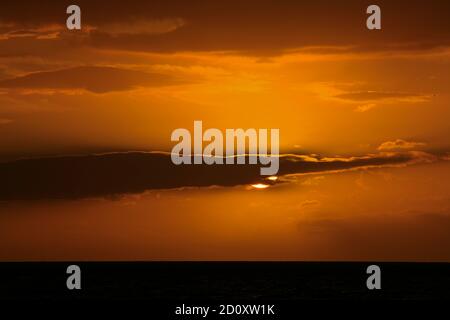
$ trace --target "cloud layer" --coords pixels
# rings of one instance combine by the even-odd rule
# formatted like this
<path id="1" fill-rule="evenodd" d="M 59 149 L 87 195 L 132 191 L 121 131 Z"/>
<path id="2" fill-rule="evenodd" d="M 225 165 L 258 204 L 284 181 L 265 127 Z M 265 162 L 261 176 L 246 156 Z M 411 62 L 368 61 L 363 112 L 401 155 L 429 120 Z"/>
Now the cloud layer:
<path id="1" fill-rule="evenodd" d="M 148 153 L 132 152 L 99 155 L 77 156 L 19 160 L 0 164 L 0 176 L 2 183 L 0 187 L 0 200 L 55 199 L 70 199 L 111 196 L 128 193 L 138 193 L 153 189 L 166 189 L 186 187 L 230 186 L 250 184 L 265 181 L 260 175 L 259 165 L 184 165 L 176 166 L 171 162 L 169 153 Z M 360 157 L 342 158 L 322 158 L 299 155 L 285 155 L 280 157 L 280 168 L 279 175 L 294 175 L 349 170 L 357 168 L 364 168 L 403 165 L 425 161 L 436 161 L 436 157 L 429 154 L 418 152 L 377 154 Z"/>
<path id="2" fill-rule="evenodd" d="M 323 0 L 311 2 L 263 0 L 240 1 L 234 0 L 222 1 L 151 1 L 129 0 L 126 4 L 97 1 L 80 1 L 76 3 L 81 7 L 83 20 L 84 32 L 89 31 L 83 44 L 98 47 L 131 50 L 160 52 L 203 51 L 235 51 L 246 52 L 257 55 L 276 54 L 290 49 L 311 47 L 332 46 L 342 47 L 351 46 L 351 51 L 377 51 L 381 50 L 396 51 L 427 50 L 450 44 L 450 27 L 447 15 L 450 4 L 444 1 L 377 1 L 382 10 L 383 26 L 382 32 L 369 32 L 365 26 L 367 2 L 358 0 L 335 2 Z M 3 23 L 3 32 L 0 39 L 14 39 L 18 35 L 41 40 L 58 37 L 67 39 L 71 34 L 49 26 L 64 25 L 66 4 L 62 2 L 57 4 L 53 1 L 21 1 L 20 3 L 4 4 L 0 13 L 0 19 Z M 428 28 L 418 28 L 411 33 L 411 21 L 419 21 Z M 336 30 L 345 36 L 336 37 Z M 323 18 L 325 12 L 332 13 Z"/>
<path id="3" fill-rule="evenodd" d="M 138 87 L 157 87 L 182 83 L 181 81 L 171 76 L 156 73 L 152 73 L 108 67 L 90 66 L 83 66 L 54 71 L 37 72 L 21 76 L 0 81 L 0 88 L 37 89 L 82 89 L 97 93 L 103 93 L 113 91 L 129 90 Z"/>

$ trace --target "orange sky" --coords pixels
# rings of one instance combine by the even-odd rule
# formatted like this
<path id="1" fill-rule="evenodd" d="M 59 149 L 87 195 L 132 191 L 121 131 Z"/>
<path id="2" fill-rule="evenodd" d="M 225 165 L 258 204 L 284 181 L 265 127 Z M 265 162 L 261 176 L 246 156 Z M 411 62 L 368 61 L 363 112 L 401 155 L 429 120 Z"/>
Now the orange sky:
<path id="1" fill-rule="evenodd" d="M 78 0 L 82 13 L 82 31 L 65 30 L 65 7 L 72 3 L 46 1 L 3 4 L 0 13 L 0 161 L 35 156 L 130 151 L 171 151 L 170 133 L 177 128 L 192 128 L 194 120 L 202 120 L 205 128 L 279 128 L 281 152 L 348 160 L 357 157 L 377 158 L 407 153 L 414 159 L 400 168 L 365 169 L 363 173 L 345 172 L 318 179 L 313 186 L 302 185 L 309 177 L 297 177 L 289 190 L 276 186 L 257 194 L 240 186 L 220 191 L 166 191 L 166 200 L 155 200 L 157 191 L 137 202 L 124 234 L 136 232 L 143 212 L 156 212 L 155 223 L 172 235 L 170 239 L 140 231 L 126 243 L 132 248 L 123 258 L 164 259 L 356 259 L 361 258 L 450 260 L 434 246 L 441 240 L 448 249 L 450 240 L 432 224 L 440 219 L 449 226 L 449 189 L 440 178 L 449 174 L 450 97 L 450 41 L 449 4 L 442 1 L 377 1 L 382 11 L 382 31 L 368 31 L 365 26 L 367 1 L 295 1 L 134 1 L 107 3 Z M 31 230 L 38 220 L 23 221 L 10 213 L 32 212 L 53 223 L 40 246 L 46 246 L 62 235 L 55 229 L 71 220 L 76 227 L 67 226 L 68 247 L 74 248 L 75 257 L 121 258 L 119 250 L 90 246 L 94 240 L 88 235 L 78 246 L 71 242 L 84 234 L 96 234 L 89 225 L 79 225 L 73 210 L 85 214 L 95 209 L 102 214 L 92 225 L 102 229 L 106 211 L 117 219 L 124 210 L 115 203 L 89 205 L 81 201 L 65 204 L 67 221 L 53 220 L 54 203 L 40 207 L 3 204 L 2 220 L 9 229 L 1 232 L 15 247 L 4 244 L 0 259 L 42 258 L 55 259 L 63 257 L 64 247 L 35 256 L 26 246 L 36 238 L 32 233 L 24 237 L 20 229 Z M 376 244 L 374 227 L 387 228 L 389 241 L 396 241 L 407 235 L 406 222 L 417 234 L 436 235 L 425 249 L 407 251 L 405 242 L 388 250 Z M 361 240 L 375 247 L 372 255 L 363 253 L 361 248 L 349 249 L 344 246 L 354 240 L 340 237 L 348 230 L 355 231 L 357 225 L 367 226 L 369 235 Z M 106 241 L 119 244 L 123 237 L 112 220 L 106 224 L 102 235 Z M 181 231 L 180 220 L 199 230 L 199 240 L 175 249 L 174 242 L 187 240 L 195 232 Z M 194 248 L 206 240 L 223 249 L 223 255 Z M 164 206 L 177 206 L 168 198 L 187 199 L 163 219 Z M 309 233 L 316 228 L 326 231 L 325 240 L 318 240 Z M 200 202 L 207 206 L 206 218 L 200 218 L 196 213 Z M 263 242 L 268 252 L 252 253 L 259 242 Z M 386 226 L 382 216 L 391 214 L 394 227 Z M 237 207 L 226 209 L 211 206 L 233 202 Z M 355 200 L 341 200 L 356 188 Z M 147 248 L 138 240 L 162 243 Z M 334 239 L 336 254 L 326 254 L 333 248 L 326 239 Z M 261 197 L 267 202 L 264 213 L 259 212 Z M 179 221 L 170 215 L 186 213 Z M 234 239 L 247 243 L 241 249 Z M 425 213 L 432 215 L 424 221 L 420 220 Z M 405 212 L 414 212 L 413 217 L 404 217 Z M 261 225 L 254 226 L 261 213 Z M 424 222 L 425 229 L 414 229 Z"/>
<path id="2" fill-rule="evenodd" d="M 448 149 L 449 84 L 449 45 L 448 19 L 440 16 L 443 4 L 427 4 L 425 9 L 417 2 L 408 2 L 410 9 L 405 11 L 401 2 L 395 5 L 382 3 L 383 27 L 382 31 L 368 31 L 365 27 L 365 2 L 354 1 L 337 4 L 327 2 L 312 4 L 276 4 L 266 1 L 199 3 L 193 6 L 180 2 L 152 4 L 132 2 L 126 6 L 110 5 L 105 15 L 103 5 L 80 2 L 83 18 L 81 31 L 66 31 L 64 25 L 66 15 L 63 4 L 44 3 L 37 8 L 33 4 L 7 5 L 0 15 L 0 141 L 1 155 L 48 154 L 102 150 L 171 150 L 170 133 L 176 127 L 191 127 L 194 119 L 201 119 L 207 127 L 229 128 L 242 127 L 281 128 L 283 149 L 336 154 L 365 153 L 373 151 L 383 142 L 399 139 L 425 143 L 429 149 Z M 423 26 L 411 30 L 409 21 L 417 18 Z"/>

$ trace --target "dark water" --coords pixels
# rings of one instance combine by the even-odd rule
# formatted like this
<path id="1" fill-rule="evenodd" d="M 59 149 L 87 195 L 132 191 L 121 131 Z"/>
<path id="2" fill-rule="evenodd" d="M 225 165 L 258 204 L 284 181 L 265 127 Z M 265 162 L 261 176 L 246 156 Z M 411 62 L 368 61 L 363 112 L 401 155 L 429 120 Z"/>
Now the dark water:
<path id="1" fill-rule="evenodd" d="M 70 291 L 66 287 L 66 269 L 70 262 L 52 262 L 50 263 L 0 263 L 0 298 L 10 300 L 30 299 L 35 300 L 103 300 L 107 299 L 122 300 L 136 299 L 154 301 L 265 301 L 336 300 L 367 300 L 450 299 L 450 263 L 375 263 L 381 267 L 381 290 L 368 290 L 366 286 L 366 267 L 373 263 L 365 262 L 169 262 L 98 262 L 76 263 L 81 269 L 82 289 Z"/>

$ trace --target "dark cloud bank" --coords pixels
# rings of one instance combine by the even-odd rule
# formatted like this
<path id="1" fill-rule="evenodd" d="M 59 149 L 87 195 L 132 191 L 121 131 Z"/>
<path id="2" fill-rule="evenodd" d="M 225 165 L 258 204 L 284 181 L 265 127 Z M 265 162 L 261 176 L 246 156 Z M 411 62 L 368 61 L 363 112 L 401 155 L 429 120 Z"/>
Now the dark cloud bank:
<path id="1" fill-rule="evenodd" d="M 180 84 L 181 81 L 171 76 L 155 73 L 151 73 L 110 67 L 88 66 L 81 66 L 72 68 L 64 69 L 53 71 L 37 72 L 18 77 L 2 80 L 0 80 L 0 88 L 19 89 L 82 89 L 97 93 L 104 93 L 112 91 L 119 91 L 132 89 L 138 87 L 158 87 L 170 85 Z"/>
<path id="2" fill-rule="evenodd" d="M 301 1 L 257 0 L 219 0 L 215 1 L 197 0 L 190 1 L 180 0 L 152 1 L 139 0 L 119 1 L 95 1 L 79 0 L 75 2 L 82 8 L 82 24 L 96 27 L 83 44 L 94 47 L 159 52 L 202 51 L 239 51 L 259 55 L 279 53 L 287 49 L 315 46 L 354 46 L 353 50 L 421 50 L 450 45 L 450 20 L 448 16 L 450 1 L 402 0 L 393 1 L 379 0 L 375 3 L 382 8 L 382 31 L 372 32 L 365 27 L 366 7 L 373 3 L 363 0 L 333 1 L 329 0 Z M 67 6 L 72 3 L 68 1 L 27 1 L 4 2 L 0 11 L 0 20 L 6 24 L 12 24 L 19 30 L 55 24 L 63 24 L 66 18 L 65 11 Z M 160 21 L 164 19 L 178 19 L 185 22 L 182 26 L 161 34 L 153 34 L 149 30 L 136 34 L 126 29 L 136 21 Z M 119 35 L 106 28 L 112 24 L 123 24 L 123 34 Z"/>
<path id="3" fill-rule="evenodd" d="M 172 163 L 169 154 L 157 153 L 129 152 L 131 153 L 115 153 L 99 155 L 73 156 L 33 159 L 26 159 L 9 162 L 0 163 L 0 201 L 15 200 L 62 199 L 74 199 L 94 197 L 104 197 L 130 193 L 138 193 L 153 189 L 168 189 L 184 187 L 231 186 L 262 182 L 265 177 L 260 176 L 260 165 L 181 165 L 177 166 Z M 351 158 L 319 159 L 293 155 L 287 155 L 280 158 L 280 169 L 277 175 L 312 173 L 366 167 L 392 165 L 402 165 L 423 160 L 428 160 L 431 155 L 411 152 L 381 154 Z"/>

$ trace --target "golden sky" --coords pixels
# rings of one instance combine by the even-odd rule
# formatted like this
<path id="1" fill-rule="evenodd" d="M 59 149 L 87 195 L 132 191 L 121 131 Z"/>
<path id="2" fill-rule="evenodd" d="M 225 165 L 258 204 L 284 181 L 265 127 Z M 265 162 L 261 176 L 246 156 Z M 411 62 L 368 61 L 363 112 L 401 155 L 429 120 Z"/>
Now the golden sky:
<path id="1" fill-rule="evenodd" d="M 77 1 L 82 13 L 82 29 L 69 31 L 65 26 L 67 1 L 27 1 L 3 3 L 0 12 L 0 162 L 21 158 L 133 151 L 171 151 L 170 134 L 175 128 L 193 128 L 193 120 L 202 120 L 205 128 L 279 128 L 281 153 L 292 155 L 281 162 L 280 173 L 288 175 L 266 190 L 247 190 L 247 185 L 261 180 L 246 169 L 233 180 L 228 172 L 216 172 L 203 179 L 197 171 L 177 180 L 176 173 L 166 168 L 152 181 L 129 181 L 140 159 L 111 159 L 106 168 L 122 172 L 113 187 L 78 179 L 91 165 L 90 158 L 83 162 L 48 162 L 0 164 L 0 176 L 4 177 L 0 192 L 3 226 L 2 236 L 17 244 L 9 247 L 4 240 L 0 259 L 65 258 L 65 246 L 34 256 L 30 242 L 43 247 L 63 236 L 57 228 L 69 229 L 67 246 L 75 249 L 74 258 L 157 259 L 371 259 L 450 260 L 450 256 L 436 247 L 439 241 L 448 249 L 450 242 L 438 225 L 450 225 L 449 189 L 441 177 L 449 175 L 450 97 L 450 2 L 440 1 L 377 1 L 382 13 L 382 30 L 369 31 L 365 24 L 368 1 L 216 1 Z M 93 246 L 95 229 L 81 223 L 75 212 L 85 215 L 92 211 L 100 212 L 92 224 L 100 230 L 107 219 L 102 235 L 108 243 L 119 243 L 124 234 L 136 234 L 121 250 Z M 67 198 L 65 220 L 54 220 L 57 203 L 10 204 L 9 200 L 49 198 Z M 46 226 L 49 236 L 36 243 L 36 234 L 26 232 L 35 228 L 38 220 L 25 220 L 24 210 L 53 224 Z M 406 251 L 407 223 L 420 239 L 433 235 L 421 249 Z M 84 196 L 113 196 L 117 193 L 135 194 L 136 200 L 121 199 L 91 204 Z M 129 207 L 126 203 L 134 203 L 127 228 L 120 231 L 114 221 Z M 140 230 L 140 219 L 159 226 L 173 237 L 168 238 L 152 229 Z M 375 243 L 378 228 L 387 230 L 386 241 L 399 242 L 398 247 Z M 345 247 L 356 240 L 374 248 L 371 255 L 359 247 Z M 197 248 L 206 239 L 222 251 Z M 257 243 L 264 243 L 268 254 L 255 252 Z M 196 208 L 202 204 L 209 210 L 200 218 Z M 152 223 L 139 215 L 155 211 Z M 214 205 L 233 202 L 234 207 L 214 209 Z M 200 189 L 171 191 L 165 189 L 194 186 Z M 358 236 L 358 226 L 366 227 L 368 236 Z M 226 186 L 218 191 L 201 188 L 213 185 Z M 199 232 L 182 231 L 181 222 Z M 99 169 L 96 182 L 109 174 Z M 160 160 L 151 158 L 148 163 L 157 166 Z M 70 242 L 84 235 L 79 245 Z M 174 245 L 181 239 L 184 243 L 180 249 Z M 326 235 L 319 240 L 315 230 Z M 58 172 L 59 178 L 45 178 Z M 136 195 L 152 189 L 146 196 Z"/>
<path id="2" fill-rule="evenodd" d="M 125 5 L 82 2 L 82 31 L 65 30 L 65 2 L 5 4 L 0 14 L 0 113 L 1 155 L 8 156 L 31 154 L 57 154 L 71 152 L 129 150 L 171 150 L 170 133 L 175 127 L 191 128 L 194 119 L 203 120 L 205 127 L 230 128 L 239 127 L 280 128 L 282 149 L 337 154 L 373 152 L 383 142 L 399 139 L 426 143 L 427 148 L 448 149 L 449 51 L 450 30 L 446 16 L 448 5 L 441 2 L 423 4 L 419 1 L 381 2 L 383 27 L 381 31 L 368 31 L 365 26 L 365 1 L 299 3 L 262 1 L 165 2 L 130 1 Z"/>

